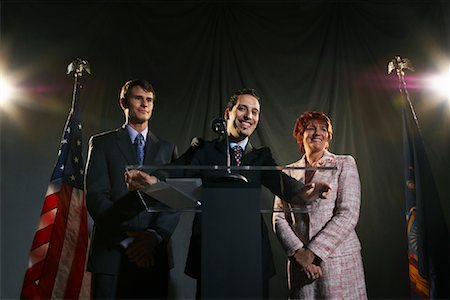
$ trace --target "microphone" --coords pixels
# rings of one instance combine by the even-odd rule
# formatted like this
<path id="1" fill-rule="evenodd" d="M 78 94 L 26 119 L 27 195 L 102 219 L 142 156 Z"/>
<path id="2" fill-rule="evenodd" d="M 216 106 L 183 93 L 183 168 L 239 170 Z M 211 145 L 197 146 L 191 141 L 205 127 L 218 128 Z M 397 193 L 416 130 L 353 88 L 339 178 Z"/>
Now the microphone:
<path id="1" fill-rule="evenodd" d="M 226 142 L 226 149 L 227 169 L 228 173 L 231 174 L 231 170 L 230 165 L 231 167 L 231 161 L 229 149 L 229 139 L 228 134 L 226 130 L 226 121 L 223 117 L 219 117 L 215 119 L 212 122 L 211 126 L 212 130 L 220 136 L 224 136 L 225 134 Z"/>
<path id="2" fill-rule="evenodd" d="M 229 138 L 227 130 L 227 121 L 222 117 L 218 117 L 212 121 L 211 127 L 214 132 L 219 134 L 219 136 L 225 136 L 225 147 L 226 147 L 225 151 L 227 167 L 227 175 L 214 176 L 213 180 L 220 182 L 248 182 L 248 179 L 244 176 L 240 174 L 235 174 L 231 172 L 231 160 L 229 144 Z"/>
<path id="3" fill-rule="evenodd" d="M 214 132 L 220 134 L 218 135 L 223 135 L 227 132 L 226 127 L 226 121 L 224 118 L 220 117 L 215 119 L 212 122 L 211 127 Z"/>

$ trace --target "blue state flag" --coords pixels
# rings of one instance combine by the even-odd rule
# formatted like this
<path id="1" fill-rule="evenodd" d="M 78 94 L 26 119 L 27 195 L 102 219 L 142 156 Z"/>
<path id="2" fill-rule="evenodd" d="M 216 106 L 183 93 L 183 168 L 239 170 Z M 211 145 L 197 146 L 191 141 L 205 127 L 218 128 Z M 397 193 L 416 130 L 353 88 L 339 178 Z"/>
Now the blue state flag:
<path id="1" fill-rule="evenodd" d="M 405 189 L 409 271 L 411 294 L 411 299 L 449 299 L 449 246 L 450 238 L 439 197 L 418 125 L 412 106 L 405 101 L 403 108 L 403 136 Z"/>

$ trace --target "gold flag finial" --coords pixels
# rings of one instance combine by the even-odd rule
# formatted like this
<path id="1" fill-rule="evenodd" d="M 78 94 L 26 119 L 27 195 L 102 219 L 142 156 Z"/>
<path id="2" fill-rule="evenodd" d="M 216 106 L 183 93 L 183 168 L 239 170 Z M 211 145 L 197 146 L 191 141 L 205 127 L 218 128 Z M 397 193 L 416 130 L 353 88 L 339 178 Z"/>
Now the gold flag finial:
<path id="1" fill-rule="evenodd" d="M 411 62 L 408 58 L 402 58 L 398 55 L 396 55 L 388 64 L 388 74 L 389 74 L 394 70 L 396 70 L 397 75 L 404 75 L 404 73 L 403 69 L 408 69 L 414 72 L 414 68 Z"/>
<path id="2" fill-rule="evenodd" d="M 75 72 L 75 77 L 81 77 L 83 72 L 84 71 L 85 71 L 89 74 L 91 74 L 89 62 L 83 59 L 77 58 L 77 59 L 73 61 L 68 65 L 67 70 L 67 74 L 69 74 L 73 72 Z"/>

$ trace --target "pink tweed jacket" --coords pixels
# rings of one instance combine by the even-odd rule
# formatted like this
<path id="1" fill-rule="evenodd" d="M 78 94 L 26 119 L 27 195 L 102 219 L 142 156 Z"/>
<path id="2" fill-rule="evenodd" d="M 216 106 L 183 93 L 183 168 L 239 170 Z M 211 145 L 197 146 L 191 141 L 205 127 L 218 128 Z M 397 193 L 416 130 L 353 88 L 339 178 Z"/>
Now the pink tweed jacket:
<path id="1" fill-rule="evenodd" d="M 290 299 L 367 299 L 363 265 L 360 251 L 361 246 L 355 231 L 355 227 L 359 219 L 360 203 L 360 182 L 356 164 L 353 157 L 346 155 L 336 155 L 326 151 L 317 166 L 336 167 L 336 170 L 317 170 L 311 181 L 320 181 L 330 183 L 332 190 L 328 197 L 310 206 L 311 210 L 307 213 L 299 213 L 288 210 L 295 207 L 279 198 L 275 198 L 274 206 L 276 210 L 284 209 L 284 211 L 274 212 L 273 217 L 274 231 L 289 257 L 294 254 L 296 250 L 305 246 L 316 254 L 322 260 L 320 264 L 324 276 L 314 281 L 308 281 L 299 265 L 292 260 L 288 260 L 288 283 L 290 291 Z M 291 169 L 285 172 L 298 180 L 304 181 L 305 170 Z M 305 167 L 305 157 L 289 166 Z"/>
<path id="2" fill-rule="evenodd" d="M 326 151 L 324 155 L 318 162 L 318 166 L 337 167 L 337 170 L 318 170 L 314 175 L 312 181 L 321 181 L 329 183 L 332 188 L 330 195 L 325 199 L 319 201 L 312 211 L 308 213 L 309 222 L 305 222 L 299 213 L 282 212 L 274 213 L 273 218 L 274 230 L 279 240 L 289 256 L 293 254 L 296 250 L 306 245 L 313 252 L 324 261 L 329 257 L 341 256 L 360 251 L 361 245 L 354 229 L 359 219 L 360 203 L 360 182 L 355 160 L 352 156 L 344 155 L 336 155 Z M 288 169 L 284 171 L 298 180 L 304 181 L 305 171 Z M 296 207 L 276 197 L 274 204 L 275 209 Z M 288 166 L 305 167 L 305 155 L 300 160 Z"/>

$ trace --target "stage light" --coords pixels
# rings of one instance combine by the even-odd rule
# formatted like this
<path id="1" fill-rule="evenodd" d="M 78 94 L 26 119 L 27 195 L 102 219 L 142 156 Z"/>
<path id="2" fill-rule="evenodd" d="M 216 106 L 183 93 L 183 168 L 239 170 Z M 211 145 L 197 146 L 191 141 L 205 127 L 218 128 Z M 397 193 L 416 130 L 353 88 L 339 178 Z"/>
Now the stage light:
<path id="1" fill-rule="evenodd" d="M 9 102 L 12 98 L 15 90 L 12 84 L 8 81 L 6 77 L 2 74 L 0 77 L 0 105 L 2 106 Z"/>
<path id="2" fill-rule="evenodd" d="M 430 76 L 426 78 L 428 88 L 438 93 L 442 96 L 443 96 L 447 97 L 450 102 L 450 64 L 449 67 L 448 73 L 439 75 Z"/>

